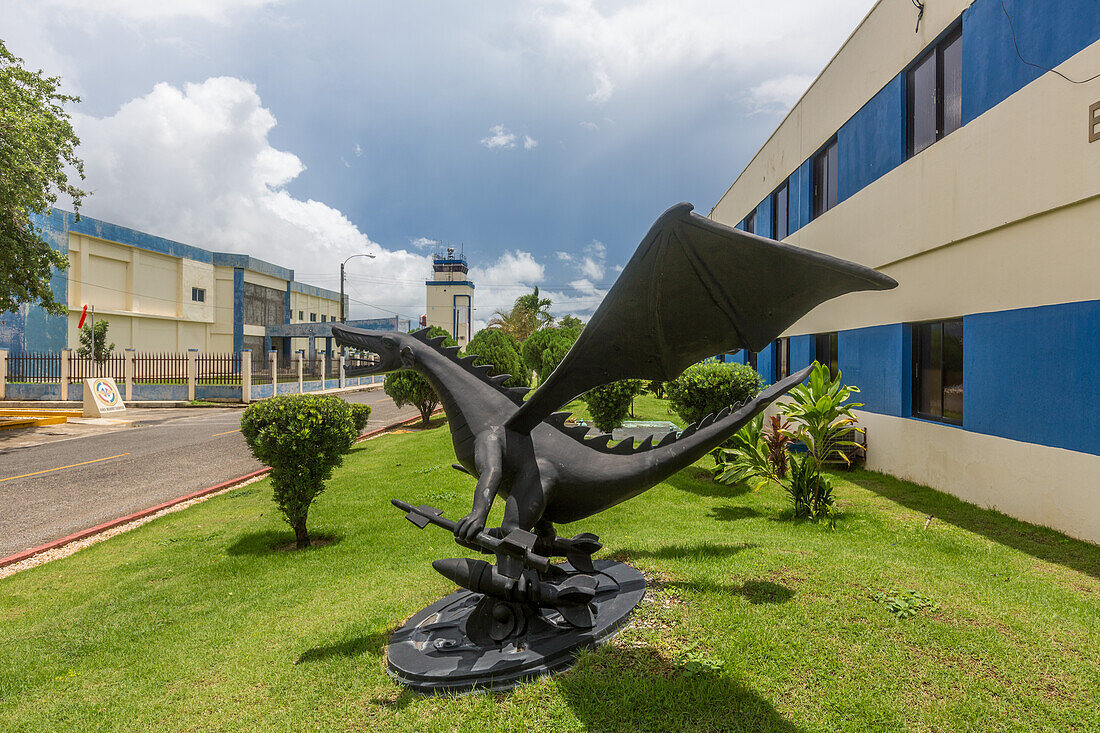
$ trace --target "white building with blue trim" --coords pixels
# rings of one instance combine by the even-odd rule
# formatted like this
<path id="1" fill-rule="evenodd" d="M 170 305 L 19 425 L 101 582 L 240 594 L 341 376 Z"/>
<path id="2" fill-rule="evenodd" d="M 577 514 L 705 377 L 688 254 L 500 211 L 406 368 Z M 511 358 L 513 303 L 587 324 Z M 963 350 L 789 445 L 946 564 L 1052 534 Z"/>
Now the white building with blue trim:
<path id="1" fill-rule="evenodd" d="M 875 267 L 900 282 L 893 292 L 847 295 L 813 311 L 754 359 L 768 382 L 816 359 L 841 369 L 845 382 L 861 387 L 861 422 L 867 429 L 869 466 L 1091 541 L 1100 542 L 1100 215 L 1100 13 L 1095 0 L 926 0 L 922 18 L 909 0 L 879 1 L 709 214 L 715 221 Z"/>

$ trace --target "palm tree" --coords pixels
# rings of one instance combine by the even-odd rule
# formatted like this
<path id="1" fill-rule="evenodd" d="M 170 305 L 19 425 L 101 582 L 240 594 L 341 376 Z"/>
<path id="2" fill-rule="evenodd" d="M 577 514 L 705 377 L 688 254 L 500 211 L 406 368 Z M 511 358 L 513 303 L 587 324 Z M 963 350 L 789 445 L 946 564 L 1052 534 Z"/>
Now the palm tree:
<path id="1" fill-rule="evenodd" d="M 513 308 L 508 311 L 498 310 L 488 324 L 488 328 L 497 328 L 509 334 L 519 342 L 523 341 L 539 328 L 553 324 L 553 318 L 549 311 L 551 304 L 551 300 L 547 298 L 540 298 L 538 287 L 535 287 L 533 293 L 519 296 L 515 301 Z"/>

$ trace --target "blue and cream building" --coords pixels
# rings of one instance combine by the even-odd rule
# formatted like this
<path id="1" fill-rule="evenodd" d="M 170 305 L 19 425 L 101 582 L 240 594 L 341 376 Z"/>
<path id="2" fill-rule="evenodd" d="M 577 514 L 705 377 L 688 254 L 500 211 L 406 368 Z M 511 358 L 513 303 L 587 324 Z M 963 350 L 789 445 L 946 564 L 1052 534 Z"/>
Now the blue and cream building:
<path id="1" fill-rule="evenodd" d="M 817 359 L 841 369 L 846 383 L 860 386 L 860 420 L 867 429 L 868 467 L 932 486 L 977 504 L 1100 543 L 1100 213 L 1100 7 L 1095 0 L 1003 0 L 924 0 L 922 17 L 910 0 L 879 0 L 709 214 L 715 221 L 875 267 L 899 281 L 895 291 L 847 295 L 815 309 L 754 359 L 768 381 Z"/>
<path id="2" fill-rule="evenodd" d="M 340 318 L 340 294 L 296 281 L 293 270 L 246 255 L 211 251 L 194 245 L 177 242 L 84 216 L 77 220 L 72 213 L 54 209 L 50 215 L 33 219 L 42 238 L 69 258 L 69 269 L 54 273 L 51 283 L 56 299 L 69 305 L 67 316 L 49 316 L 39 307 L 25 305 L 13 313 L 0 314 L 0 348 L 15 354 L 26 352 L 54 352 L 80 345 L 77 324 L 84 305 L 94 305 L 96 318 L 109 322 L 109 338 L 118 349 L 133 348 L 140 352 L 181 352 L 191 349 L 217 353 L 277 350 L 285 356 L 310 346 L 310 338 L 271 334 L 298 333 L 278 327 L 296 324 L 316 324 L 319 335 L 329 334 L 327 324 Z"/>

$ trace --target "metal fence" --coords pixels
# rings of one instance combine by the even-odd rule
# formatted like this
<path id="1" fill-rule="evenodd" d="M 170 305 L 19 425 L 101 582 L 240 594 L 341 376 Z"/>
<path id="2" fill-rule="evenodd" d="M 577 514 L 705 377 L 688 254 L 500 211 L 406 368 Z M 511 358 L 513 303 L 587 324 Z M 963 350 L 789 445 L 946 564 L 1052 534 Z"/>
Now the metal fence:
<path id="1" fill-rule="evenodd" d="M 59 383 L 61 372 L 61 355 L 56 353 L 27 353 L 9 355 L 7 359 L 7 381 L 19 383 Z"/>
<path id="2" fill-rule="evenodd" d="M 127 356 L 123 354 L 114 354 L 103 359 L 94 360 L 89 356 L 72 356 L 69 365 L 69 383 L 78 383 L 88 378 L 101 377 L 108 377 L 113 378 L 118 382 L 122 382 L 125 378 L 125 360 Z"/>
<path id="3" fill-rule="evenodd" d="M 197 384 L 204 385 L 240 385 L 242 380 L 241 375 L 241 354 L 201 354 L 196 357 Z"/>
<path id="4" fill-rule="evenodd" d="M 187 356 L 183 354 L 161 353 L 163 354 L 134 354 L 134 382 L 149 384 L 186 384 L 188 380 L 187 369 Z"/>

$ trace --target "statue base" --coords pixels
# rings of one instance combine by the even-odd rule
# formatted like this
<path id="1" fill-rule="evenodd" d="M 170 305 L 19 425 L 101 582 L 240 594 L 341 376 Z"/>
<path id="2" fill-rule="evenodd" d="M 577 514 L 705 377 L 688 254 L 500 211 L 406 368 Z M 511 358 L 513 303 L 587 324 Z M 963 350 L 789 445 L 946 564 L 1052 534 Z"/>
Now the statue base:
<path id="1" fill-rule="evenodd" d="M 587 575 L 596 581 L 596 593 L 589 606 L 595 625 L 583 629 L 567 622 L 557 610 L 500 600 L 467 590 L 460 590 L 422 609 L 392 635 L 387 650 L 388 674 L 417 691 L 460 693 L 478 690 L 504 691 L 526 680 L 570 668 L 579 650 L 595 647 L 611 639 L 626 622 L 630 614 L 645 594 L 645 581 L 641 572 L 623 563 L 604 560 L 595 562 L 595 572 Z M 576 573 L 568 562 L 554 566 L 567 573 Z"/>

